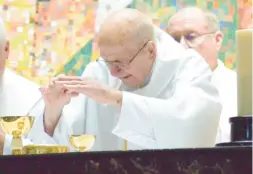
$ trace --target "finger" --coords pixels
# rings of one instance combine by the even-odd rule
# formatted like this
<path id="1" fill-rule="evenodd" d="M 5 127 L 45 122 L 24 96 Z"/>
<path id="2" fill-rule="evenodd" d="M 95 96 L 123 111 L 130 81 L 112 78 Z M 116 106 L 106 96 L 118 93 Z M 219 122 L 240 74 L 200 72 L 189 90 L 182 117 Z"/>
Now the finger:
<path id="1" fill-rule="evenodd" d="M 39 90 L 42 94 L 47 94 L 52 93 L 52 90 L 48 90 L 50 89 L 47 87 L 40 87 Z"/>
<path id="2" fill-rule="evenodd" d="M 64 86 L 67 90 L 71 92 L 84 93 L 87 88 L 86 85 L 83 85 L 79 84 L 77 85 L 64 85 Z"/>
<path id="3" fill-rule="evenodd" d="M 58 86 L 54 80 L 53 80 L 48 84 L 48 88 L 54 88 L 59 87 L 59 84 Z"/>
<path id="4" fill-rule="evenodd" d="M 45 87 L 41 87 L 40 86 L 39 91 L 42 93 L 46 92 L 46 88 Z"/>
<path id="5" fill-rule="evenodd" d="M 45 87 L 40 87 L 39 90 L 43 95 L 57 94 L 64 93 L 67 91 L 66 87 L 65 89 L 63 85 L 58 85 L 52 82 L 46 87 L 44 86 Z"/>
<path id="6" fill-rule="evenodd" d="M 43 86 L 39 88 L 39 91 L 42 92 L 47 92 L 51 90 L 49 90 L 50 88 L 46 86 Z"/>
<path id="7" fill-rule="evenodd" d="M 77 76 L 60 76 L 62 77 L 57 77 L 56 81 L 82 81 L 82 78 Z"/>
<path id="8" fill-rule="evenodd" d="M 43 98 L 50 95 L 52 93 L 47 89 L 49 88 L 44 87 L 40 87 L 39 90 L 40 91 Z"/>
<path id="9" fill-rule="evenodd" d="M 71 95 L 72 97 L 76 97 L 80 94 L 76 92 L 72 92 Z"/>
<path id="10" fill-rule="evenodd" d="M 59 82 L 57 78 L 53 79 L 49 84 L 48 87 L 51 88 L 56 88 L 60 89 L 64 87 L 63 86 L 61 83 L 56 83 Z"/>
<path id="11" fill-rule="evenodd" d="M 55 84 L 58 85 L 84 85 L 88 83 L 85 81 L 78 81 L 74 80 L 72 81 L 55 81 Z"/>
<path id="12" fill-rule="evenodd" d="M 57 75 L 57 76 L 52 78 L 52 81 L 55 81 L 61 78 L 67 77 L 63 74 L 61 74 Z"/>
<path id="13" fill-rule="evenodd" d="M 66 94 L 72 96 L 70 97 L 75 97 L 79 95 L 79 93 L 74 91 L 70 91 L 68 90 L 67 89 Z"/>

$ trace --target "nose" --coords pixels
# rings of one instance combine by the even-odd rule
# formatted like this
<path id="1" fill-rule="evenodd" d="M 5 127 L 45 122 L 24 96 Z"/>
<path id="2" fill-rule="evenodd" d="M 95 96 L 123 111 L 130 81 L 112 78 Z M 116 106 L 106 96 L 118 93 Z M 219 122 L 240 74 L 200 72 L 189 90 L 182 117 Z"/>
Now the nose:
<path id="1" fill-rule="evenodd" d="M 184 37 L 181 37 L 180 42 L 179 43 L 186 49 L 190 47 L 188 46 Z"/>
<path id="2" fill-rule="evenodd" d="M 110 68 L 110 72 L 112 76 L 118 76 L 122 71 L 122 69 L 120 67 L 116 66 L 111 66 Z"/>

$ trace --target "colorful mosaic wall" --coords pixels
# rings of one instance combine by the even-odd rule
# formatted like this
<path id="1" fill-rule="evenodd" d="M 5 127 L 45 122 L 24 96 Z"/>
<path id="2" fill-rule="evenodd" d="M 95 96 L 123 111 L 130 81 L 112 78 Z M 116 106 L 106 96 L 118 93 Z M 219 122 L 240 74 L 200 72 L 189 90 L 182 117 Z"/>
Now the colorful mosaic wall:
<path id="1" fill-rule="evenodd" d="M 96 18 L 103 14 L 96 14 L 99 3 L 104 2 L 101 0 L 100 2 L 92 0 L 52 0 L 48 2 L 42 2 L 38 3 L 34 0 L 0 0 L 0 13 L 5 21 L 8 36 L 11 42 L 11 54 L 7 66 L 22 75 L 40 84 L 45 84 L 49 78 L 59 73 L 65 73 L 71 75 L 80 75 L 87 64 L 98 56 L 98 51 L 94 41 L 95 37 L 94 30 Z M 247 0 L 245 1 L 240 0 L 238 4 L 236 0 L 180 0 L 134 0 L 128 6 L 139 9 L 144 12 L 150 14 L 156 24 L 165 30 L 165 28 L 169 17 L 179 9 L 187 5 L 195 5 L 209 9 L 216 13 L 221 21 L 222 29 L 225 35 L 225 38 L 221 52 L 220 57 L 225 63 L 228 68 L 235 68 L 235 52 L 234 39 L 235 31 L 238 27 L 245 28 L 250 25 L 251 17 L 249 9 L 251 6 L 251 2 Z M 107 2 L 112 1 L 112 7 L 115 0 L 107 0 Z"/>

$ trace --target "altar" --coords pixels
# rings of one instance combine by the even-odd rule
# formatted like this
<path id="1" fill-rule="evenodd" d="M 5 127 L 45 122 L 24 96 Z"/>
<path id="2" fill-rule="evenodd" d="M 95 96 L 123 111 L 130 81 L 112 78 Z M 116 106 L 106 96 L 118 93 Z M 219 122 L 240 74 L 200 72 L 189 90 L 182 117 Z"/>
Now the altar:
<path id="1" fill-rule="evenodd" d="M 197 149 L 150 150 L 134 151 L 93 152 L 71 153 L 40 155 L 4 156 L 0 156 L 0 173 L 3 174 L 78 174 L 252 174 L 252 146 L 240 146 L 238 147 L 221 147 Z"/>
<path id="2" fill-rule="evenodd" d="M 11 145 L 12 155 L 0 156 L 0 174 L 83 174 L 178 174 L 248 174 L 252 173 L 252 81 L 252 29 L 246 30 L 238 30 L 236 35 L 237 47 L 237 93 L 238 101 L 237 105 L 238 111 L 237 115 L 232 115 L 228 120 L 231 126 L 230 135 L 230 142 L 223 142 L 215 145 L 217 147 L 203 148 L 173 149 L 147 150 L 131 151 L 108 151 L 94 152 L 90 151 L 96 142 L 96 135 L 88 135 L 85 131 L 79 134 L 74 134 L 69 135 L 69 143 L 77 152 L 70 152 L 70 148 L 66 145 L 60 144 L 55 145 L 51 144 L 36 144 L 24 145 L 22 138 L 27 136 L 35 121 L 35 116 L 29 114 L 30 110 L 38 104 L 40 99 L 34 104 L 26 115 L 12 116 L 0 116 L 0 126 L 5 134 L 12 135 Z M 190 141 L 196 141 L 191 138 L 187 137 Z M 198 146 L 184 146 L 187 147 L 200 147 Z M 211 139 L 208 135 L 204 138 Z M 166 135 L 162 137 L 166 140 Z M 106 140 L 102 143 L 110 142 Z M 194 136 L 198 137 L 195 133 Z"/>

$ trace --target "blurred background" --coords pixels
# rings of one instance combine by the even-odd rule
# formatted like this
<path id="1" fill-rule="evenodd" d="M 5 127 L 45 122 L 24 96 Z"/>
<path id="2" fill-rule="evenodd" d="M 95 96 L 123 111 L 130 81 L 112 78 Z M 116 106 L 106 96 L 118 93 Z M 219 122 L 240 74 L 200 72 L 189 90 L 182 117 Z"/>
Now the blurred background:
<path id="1" fill-rule="evenodd" d="M 137 8 L 151 16 L 155 24 L 165 30 L 167 26 L 167 22 L 170 16 L 175 13 L 178 9 L 187 5 L 194 5 L 212 10 L 217 15 L 220 20 L 221 27 L 224 33 L 225 37 L 220 55 L 220 58 L 228 68 L 236 69 L 235 58 L 235 31 L 240 28 L 248 28 L 252 26 L 252 0 L 99 0 L 17 0 L 0 0 L 0 14 L 6 24 L 7 35 L 11 45 L 10 56 L 7 67 L 15 71 L 25 77 L 39 84 L 43 85 L 52 77 L 60 73 L 64 73 L 70 75 L 81 75 L 87 64 L 97 58 L 99 54 L 96 45 L 96 32 L 103 17 L 109 11 L 125 7 Z"/>

